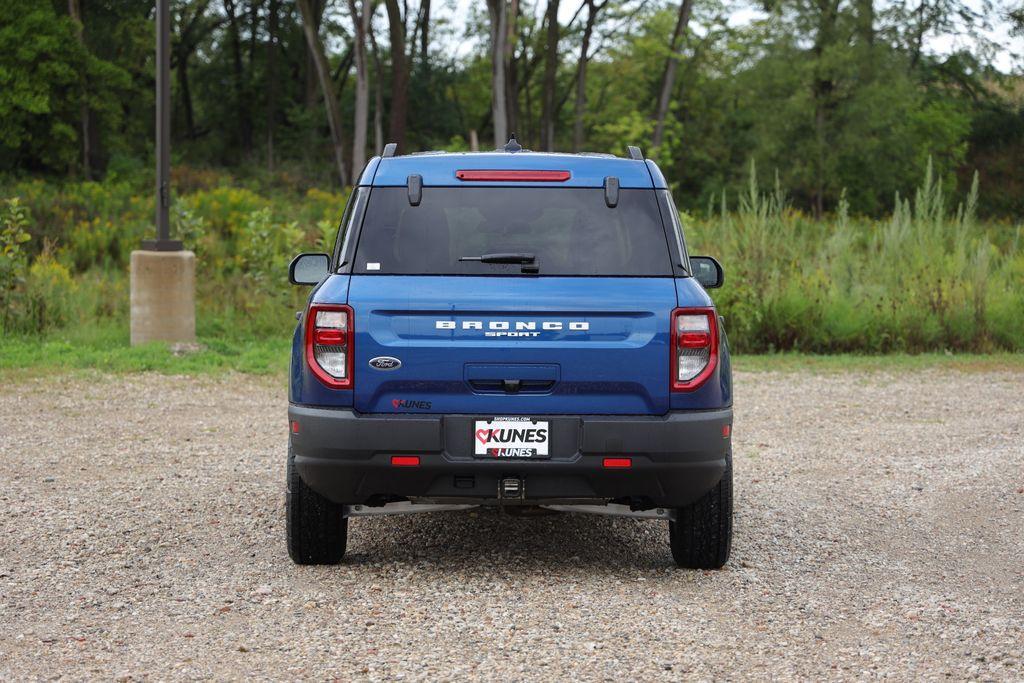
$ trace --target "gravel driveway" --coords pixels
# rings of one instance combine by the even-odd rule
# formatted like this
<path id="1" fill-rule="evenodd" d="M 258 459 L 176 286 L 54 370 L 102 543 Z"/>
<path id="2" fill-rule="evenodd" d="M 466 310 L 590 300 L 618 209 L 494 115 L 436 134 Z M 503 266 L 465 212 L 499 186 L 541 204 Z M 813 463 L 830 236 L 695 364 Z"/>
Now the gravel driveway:
<path id="1" fill-rule="evenodd" d="M 575 515 L 522 518 L 475 511 L 352 521 L 347 561 L 339 567 L 298 568 L 286 558 L 283 523 L 285 392 L 279 380 L 145 375 L 6 381 L 0 388 L 0 475 L 3 512 L 0 539 L 0 678 L 261 678 L 582 680 L 860 677 L 1024 679 L 1024 372 L 969 373 L 933 370 L 913 373 L 737 374 L 735 427 L 737 531 L 731 562 L 723 571 L 703 572 L 674 569 L 664 523 Z"/>

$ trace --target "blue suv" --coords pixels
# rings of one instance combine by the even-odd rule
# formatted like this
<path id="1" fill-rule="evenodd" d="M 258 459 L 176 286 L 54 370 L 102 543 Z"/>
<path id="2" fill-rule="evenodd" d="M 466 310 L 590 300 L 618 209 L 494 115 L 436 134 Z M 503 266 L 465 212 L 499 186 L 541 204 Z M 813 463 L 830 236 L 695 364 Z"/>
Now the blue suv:
<path id="1" fill-rule="evenodd" d="M 290 264 L 290 282 L 314 286 L 294 335 L 291 363 L 287 476 L 287 535 L 290 557 L 299 564 L 336 564 L 344 556 L 349 517 L 496 506 L 515 512 L 526 506 L 667 520 L 674 561 L 685 568 L 720 568 L 728 559 L 732 532 L 731 373 L 726 334 L 707 290 L 722 285 L 722 268 L 713 258 L 689 256 L 678 214 L 662 172 L 634 146 L 626 159 L 608 155 L 531 153 L 512 142 L 494 153 L 430 153 L 395 156 L 393 144 L 368 163 L 346 207 L 334 254 L 300 254 Z"/>

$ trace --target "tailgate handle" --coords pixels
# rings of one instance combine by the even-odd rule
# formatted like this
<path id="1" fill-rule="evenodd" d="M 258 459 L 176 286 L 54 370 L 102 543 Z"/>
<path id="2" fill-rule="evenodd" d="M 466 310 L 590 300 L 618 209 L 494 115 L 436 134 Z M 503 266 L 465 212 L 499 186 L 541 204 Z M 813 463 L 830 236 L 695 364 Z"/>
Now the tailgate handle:
<path id="1" fill-rule="evenodd" d="M 502 380 L 469 380 L 469 385 L 477 393 L 504 393 L 508 394 L 529 393 L 548 393 L 555 385 L 555 380 L 532 380 L 504 379 Z"/>
<path id="2" fill-rule="evenodd" d="M 546 393 L 551 391 L 560 379 L 560 367 L 556 364 L 465 364 L 464 369 L 464 379 L 474 392 L 483 393 L 515 394 L 524 393 Z"/>

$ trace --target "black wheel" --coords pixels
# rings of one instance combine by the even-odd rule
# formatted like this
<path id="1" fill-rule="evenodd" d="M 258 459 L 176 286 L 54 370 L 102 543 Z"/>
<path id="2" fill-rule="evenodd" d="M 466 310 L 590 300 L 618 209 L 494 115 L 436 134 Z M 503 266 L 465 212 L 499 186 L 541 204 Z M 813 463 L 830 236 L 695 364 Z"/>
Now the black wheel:
<path id="1" fill-rule="evenodd" d="M 730 451 L 727 457 L 727 466 L 722 478 L 716 486 L 702 497 L 688 506 L 676 508 L 676 520 L 669 523 L 670 543 L 673 558 L 679 567 L 698 569 L 720 569 L 728 560 L 731 548 L 733 505 L 732 457 Z"/>
<path id="2" fill-rule="evenodd" d="M 302 565 L 325 564 L 338 564 L 346 552 L 348 519 L 343 516 L 343 506 L 325 498 L 307 486 L 298 474 L 294 461 L 294 454 L 289 444 L 287 464 L 286 522 L 288 552 L 294 563 Z"/>

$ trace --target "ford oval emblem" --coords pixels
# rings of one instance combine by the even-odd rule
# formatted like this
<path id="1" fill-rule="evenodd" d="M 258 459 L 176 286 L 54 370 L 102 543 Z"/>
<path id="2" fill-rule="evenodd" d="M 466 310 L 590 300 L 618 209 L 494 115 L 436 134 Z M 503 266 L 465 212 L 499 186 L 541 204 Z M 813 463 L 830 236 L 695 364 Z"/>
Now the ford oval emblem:
<path id="1" fill-rule="evenodd" d="M 370 359 L 368 362 L 372 368 L 380 370 L 395 370 L 401 367 L 402 363 L 399 359 L 387 356 L 381 356 Z"/>

